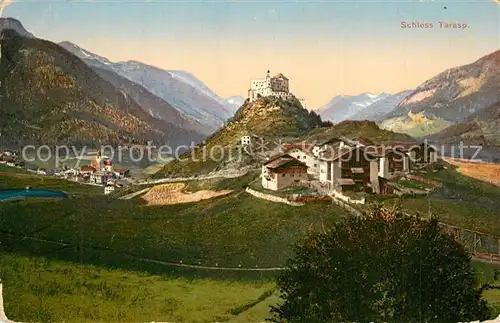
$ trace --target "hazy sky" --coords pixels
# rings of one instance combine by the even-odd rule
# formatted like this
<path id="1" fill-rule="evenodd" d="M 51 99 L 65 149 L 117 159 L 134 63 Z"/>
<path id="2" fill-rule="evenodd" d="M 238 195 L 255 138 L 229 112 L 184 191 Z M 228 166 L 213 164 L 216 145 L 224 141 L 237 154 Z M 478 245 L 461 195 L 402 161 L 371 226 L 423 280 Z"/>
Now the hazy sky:
<path id="1" fill-rule="evenodd" d="M 447 68 L 472 62 L 484 55 L 500 48 L 500 5 L 492 0 L 460 1 L 327 1 L 262 1 L 257 0 L 243 1 L 97 1 L 26 1 L 13 3 L 5 9 L 4 15 L 18 18 L 28 30 L 38 37 L 57 42 L 67 40 L 113 61 L 136 60 L 167 69 L 181 69 L 191 72 L 221 96 L 246 95 L 251 79 L 264 76 L 268 68 L 273 73 L 281 72 L 290 78 L 292 92 L 305 100 L 309 107 L 316 108 L 328 102 L 333 96 L 341 94 L 350 95 L 365 92 L 396 92 L 417 86 L 422 82 Z M 412 22 L 433 23 L 434 28 L 418 29 L 401 28 L 401 21 Z M 465 23 L 470 27 L 463 29 L 441 29 L 438 21 Z"/>

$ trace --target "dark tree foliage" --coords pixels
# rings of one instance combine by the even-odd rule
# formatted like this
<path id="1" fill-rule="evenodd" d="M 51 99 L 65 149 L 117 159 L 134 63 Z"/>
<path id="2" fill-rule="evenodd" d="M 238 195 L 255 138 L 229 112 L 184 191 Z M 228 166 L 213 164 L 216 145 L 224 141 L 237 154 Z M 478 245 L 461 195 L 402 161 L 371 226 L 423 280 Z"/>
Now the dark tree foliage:
<path id="1" fill-rule="evenodd" d="M 284 303 L 271 309 L 273 322 L 455 322 L 489 319 L 490 313 L 476 283 L 474 271 L 470 265 L 470 257 L 462 245 L 440 229 L 436 218 L 424 219 L 405 215 L 397 208 L 390 210 L 378 206 L 372 209 L 366 217 L 350 217 L 339 223 L 326 233 L 308 235 L 296 245 L 294 258 L 288 262 L 286 271 L 277 279 Z"/>

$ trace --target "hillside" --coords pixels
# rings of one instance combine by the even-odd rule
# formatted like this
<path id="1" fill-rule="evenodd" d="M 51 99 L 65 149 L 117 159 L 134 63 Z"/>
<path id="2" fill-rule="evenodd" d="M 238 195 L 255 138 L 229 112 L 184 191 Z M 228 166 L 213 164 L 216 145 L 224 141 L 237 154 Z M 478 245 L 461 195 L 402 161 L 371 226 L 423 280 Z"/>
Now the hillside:
<path id="1" fill-rule="evenodd" d="M 208 135 L 211 134 L 211 130 L 197 121 L 187 117 L 174 108 L 166 101 L 154 95 L 142 86 L 127 79 L 110 70 L 96 67 L 94 69 L 100 77 L 114 85 L 117 88 L 124 91 L 128 95 L 153 117 L 163 120 L 171 126 L 197 132 L 204 135 Z"/>
<path id="2" fill-rule="evenodd" d="M 111 62 L 106 58 L 90 52 L 70 42 L 65 41 L 58 44 L 80 58 L 89 66 L 94 69 L 97 68 L 110 70 L 127 79 L 140 85 L 156 96 L 166 101 L 185 116 L 202 124 L 206 127 L 204 133 L 208 132 L 212 133 L 222 127 L 225 121 L 233 115 L 234 107 L 231 107 L 224 99 L 220 98 L 201 82 L 191 74 L 183 71 L 168 71 L 136 61 L 116 62 Z M 154 108 L 153 115 L 161 115 L 161 112 Z"/>
<path id="3" fill-rule="evenodd" d="M 461 141 L 469 145 L 481 145 L 484 147 L 500 147 L 500 101 L 487 108 L 471 115 L 464 121 L 458 124 L 449 127 L 432 136 L 432 139 L 444 143 L 457 144 Z"/>
<path id="4" fill-rule="evenodd" d="M 217 132 L 206 140 L 192 152 L 180 157 L 188 159 L 184 161 L 176 160 L 166 165 L 155 177 L 162 177 L 194 175 L 222 169 L 237 169 L 252 162 L 253 158 L 243 151 L 239 154 L 241 138 L 246 135 L 252 135 L 260 137 L 266 143 L 265 148 L 269 149 L 283 138 L 298 138 L 321 124 L 320 116 L 303 108 L 296 99 L 292 102 L 270 97 L 265 97 L 250 103 L 246 102 L 224 128 Z M 256 147 L 256 149 L 264 149 L 264 147 Z"/>
<path id="5" fill-rule="evenodd" d="M 201 136 L 194 132 L 184 130 L 152 117 L 145 111 L 129 96 L 123 91 L 116 88 L 88 67 L 78 58 L 54 43 L 43 40 L 23 37 L 13 30 L 4 30 L 1 37 L 0 86 L 0 125 L 2 129 L 2 139 L 5 144 L 16 146 L 24 145 L 29 143 L 53 145 L 60 144 L 87 145 L 133 143 L 145 143 L 146 139 L 164 143 L 168 142 L 172 145 L 201 140 Z"/>
<path id="6" fill-rule="evenodd" d="M 467 117 L 484 109 L 500 101 L 500 51 L 496 51 L 470 64 L 447 70 L 428 80 L 419 86 L 399 104 L 397 108 L 384 117 L 383 127 L 392 130 L 401 129 L 401 123 L 408 124 L 404 126 L 411 131 L 414 125 L 419 125 L 409 116 L 409 112 L 425 116 L 429 125 L 422 135 L 427 135 L 438 132 L 453 123 L 464 121 Z"/>

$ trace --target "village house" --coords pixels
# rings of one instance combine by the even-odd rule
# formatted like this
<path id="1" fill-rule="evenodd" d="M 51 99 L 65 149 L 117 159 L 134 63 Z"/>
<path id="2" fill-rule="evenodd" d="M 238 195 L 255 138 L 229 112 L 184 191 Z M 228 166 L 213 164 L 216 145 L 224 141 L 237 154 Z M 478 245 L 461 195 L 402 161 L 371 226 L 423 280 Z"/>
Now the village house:
<path id="1" fill-rule="evenodd" d="M 376 156 L 370 154 L 361 147 L 354 147 L 346 145 L 341 142 L 331 146 L 320 154 L 320 182 L 324 183 L 329 190 L 335 190 L 340 192 L 345 191 L 365 191 L 367 187 L 370 187 L 375 184 L 378 186 L 378 173 L 377 160 Z"/>
<path id="2" fill-rule="evenodd" d="M 115 186 L 112 184 L 106 184 L 104 188 L 104 194 L 107 195 L 114 191 L 115 190 Z"/>
<path id="3" fill-rule="evenodd" d="M 97 171 L 95 167 L 90 165 L 83 165 L 81 168 L 80 173 L 84 175 L 87 174 L 91 174 L 96 172 Z"/>
<path id="4" fill-rule="evenodd" d="M 287 154 L 283 154 L 274 157 L 267 161 L 262 166 L 262 187 L 271 190 L 279 190 L 299 183 L 308 180 L 307 168 L 306 164 Z"/>
<path id="5" fill-rule="evenodd" d="M 404 149 L 387 146 L 381 145 L 383 146 L 368 146 L 364 147 L 365 151 L 378 158 L 377 167 L 378 172 L 378 176 L 387 179 L 391 179 L 400 174 L 408 173 L 410 169 L 409 157 Z"/>
<path id="6" fill-rule="evenodd" d="M 115 168 L 113 171 L 114 174 L 116 178 L 122 178 L 130 176 L 130 170 L 126 168 Z"/>
<path id="7" fill-rule="evenodd" d="M 391 142 L 387 142 L 386 145 L 404 150 L 409 157 L 410 169 L 414 165 L 421 165 L 430 164 L 436 162 L 438 158 L 438 150 L 434 147 L 426 143 L 427 142 L 422 143 L 403 141 L 393 141 Z"/>
<path id="8" fill-rule="evenodd" d="M 313 145 L 300 144 L 290 144 L 284 145 L 283 149 L 283 153 L 289 154 L 291 156 L 304 163 L 308 167 L 307 172 L 312 176 L 318 178 L 319 176 L 319 160 L 314 156 L 313 151 Z"/>
<path id="9" fill-rule="evenodd" d="M 104 172 L 97 172 L 90 174 L 89 181 L 90 183 L 100 185 L 106 185 L 108 181 L 112 176 L 112 174 Z"/>

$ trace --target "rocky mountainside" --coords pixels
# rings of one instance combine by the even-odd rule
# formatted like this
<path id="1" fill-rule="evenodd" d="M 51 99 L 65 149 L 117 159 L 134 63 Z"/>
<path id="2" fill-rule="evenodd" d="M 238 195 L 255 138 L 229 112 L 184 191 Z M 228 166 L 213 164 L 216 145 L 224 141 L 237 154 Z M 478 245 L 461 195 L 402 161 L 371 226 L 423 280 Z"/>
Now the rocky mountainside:
<path id="1" fill-rule="evenodd" d="M 200 81 L 191 74 L 183 71 L 168 71 L 136 61 L 131 61 L 114 63 L 105 58 L 90 52 L 77 46 L 69 42 L 63 42 L 58 44 L 80 58 L 92 68 L 108 69 L 142 86 L 155 95 L 164 100 L 186 116 L 206 126 L 212 132 L 222 127 L 225 121 L 232 116 L 233 110 L 227 102 L 217 96 Z"/>
<path id="2" fill-rule="evenodd" d="M 232 117 L 234 113 L 243 103 L 236 106 L 225 99 L 219 96 L 211 89 L 200 80 L 190 73 L 185 71 L 179 70 L 167 70 L 173 77 L 186 83 L 192 86 L 200 91 L 204 94 L 216 101 L 227 108 L 225 110 L 221 110 L 222 115 L 221 116 L 227 119 L 227 118 Z"/>
<path id="3" fill-rule="evenodd" d="M 351 120 L 365 120 L 378 121 L 397 107 L 399 103 L 403 101 L 413 90 L 406 90 L 383 98 L 371 104 L 367 107 L 349 118 Z"/>
<path id="4" fill-rule="evenodd" d="M 487 108 L 479 111 L 471 115 L 464 121 L 449 127 L 439 132 L 429 139 L 448 144 L 458 144 L 462 141 L 466 145 L 481 145 L 484 147 L 489 147 L 500 148 L 500 101 Z"/>
<path id="5" fill-rule="evenodd" d="M 180 144 L 203 139 L 199 134 L 170 125 L 159 119 L 154 118 L 145 111 L 126 93 L 104 80 L 81 60 L 56 44 L 44 40 L 23 37 L 13 30 L 3 30 L 1 37 L 0 86 L 0 125 L 2 129 L 2 140 L 10 145 L 39 144 L 55 145 L 60 144 L 84 145 L 144 143 L 148 140 L 153 140 L 158 143 Z"/>
<path id="6" fill-rule="evenodd" d="M 420 126 L 409 115 L 418 115 L 426 118 L 429 132 L 421 134 L 426 135 L 438 132 L 451 124 L 466 120 L 469 116 L 482 110 L 500 101 L 500 51 L 496 51 L 470 64 L 450 69 L 441 73 L 420 85 L 397 106 L 392 112 L 385 116 L 383 126 L 388 129 L 396 130 L 402 123 L 411 131 L 413 125 Z M 396 129 L 392 126 L 394 120 Z"/>
<path id="7" fill-rule="evenodd" d="M 212 133 L 211 129 L 192 119 L 187 117 L 174 108 L 166 101 L 154 95 L 142 86 L 127 79 L 110 70 L 96 67 L 94 69 L 100 77 L 114 85 L 117 88 L 124 91 L 128 95 L 153 117 L 163 120 L 168 124 L 172 125 L 175 127 L 194 131 L 204 135 L 209 135 Z"/>
<path id="8" fill-rule="evenodd" d="M 384 93 L 377 95 L 369 93 L 363 93 L 355 96 L 336 96 L 327 104 L 319 109 L 318 112 L 322 119 L 331 121 L 337 123 L 349 119 L 364 110 L 377 101 L 382 100 L 390 96 L 390 94 Z"/>
<path id="9" fill-rule="evenodd" d="M 236 112 L 234 117 L 230 119 L 226 126 L 208 138 L 192 152 L 180 157 L 185 161 L 176 160 L 166 165 L 163 170 L 158 173 L 155 177 L 174 176 L 189 176 L 206 173 L 216 170 L 230 168 L 237 169 L 246 165 L 252 160 L 248 154 L 241 150 L 241 137 L 249 135 L 259 139 L 257 145 L 265 143 L 265 147 L 260 147 L 256 149 L 269 149 L 280 140 L 290 138 L 300 138 L 315 128 L 321 126 L 321 119 L 315 112 L 304 109 L 298 100 L 286 101 L 272 97 L 265 97 L 252 102 L 247 102 Z"/>

